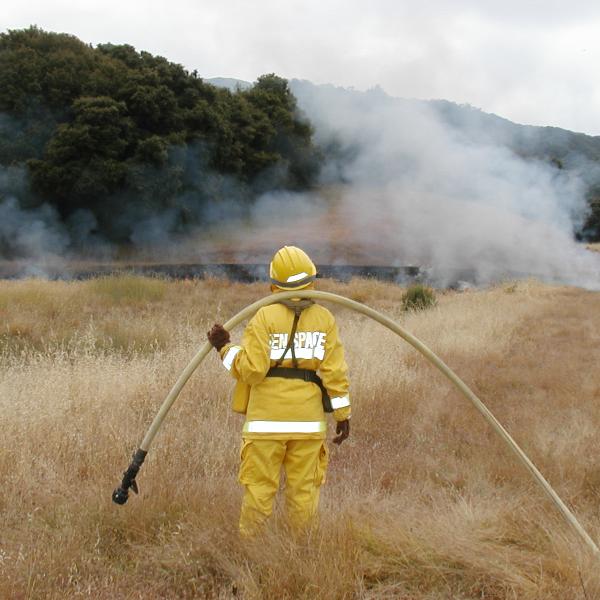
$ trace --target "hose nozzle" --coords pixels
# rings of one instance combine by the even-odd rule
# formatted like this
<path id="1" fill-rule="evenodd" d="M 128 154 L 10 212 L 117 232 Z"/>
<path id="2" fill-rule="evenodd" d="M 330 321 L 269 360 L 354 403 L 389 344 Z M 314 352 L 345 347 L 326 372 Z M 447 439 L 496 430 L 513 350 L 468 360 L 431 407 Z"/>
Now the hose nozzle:
<path id="1" fill-rule="evenodd" d="M 112 498 L 113 502 L 122 505 L 128 501 L 130 487 L 135 494 L 139 492 L 137 484 L 135 479 L 144 461 L 147 454 L 144 450 L 139 449 L 133 454 L 133 459 L 127 470 L 123 474 L 123 478 L 120 486 L 113 491 Z"/>

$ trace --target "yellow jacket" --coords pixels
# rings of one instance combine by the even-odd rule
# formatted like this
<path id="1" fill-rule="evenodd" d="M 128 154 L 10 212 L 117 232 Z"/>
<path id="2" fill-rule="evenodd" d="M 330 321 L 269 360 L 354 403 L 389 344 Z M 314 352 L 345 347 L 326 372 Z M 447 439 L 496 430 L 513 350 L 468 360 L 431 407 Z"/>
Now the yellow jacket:
<path id="1" fill-rule="evenodd" d="M 283 355 L 294 320 L 293 310 L 281 304 L 273 304 L 260 309 L 249 322 L 244 332 L 241 345 L 227 344 L 220 352 L 224 365 L 238 382 L 237 386 L 250 386 L 243 437 L 247 439 L 324 439 L 326 434 L 326 424 L 321 397 L 321 391 L 316 384 L 298 379 L 286 379 L 278 377 L 266 377 L 266 373 Z M 297 368 L 314 370 L 318 372 L 330 396 L 336 421 L 341 421 L 350 417 L 349 385 L 343 347 L 339 339 L 337 326 L 333 315 L 324 307 L 314 304 L 301 311 L 294 340 L 294 351 L 298 361 Z M 279 367 L 293 367 L 290 350 Z"/>

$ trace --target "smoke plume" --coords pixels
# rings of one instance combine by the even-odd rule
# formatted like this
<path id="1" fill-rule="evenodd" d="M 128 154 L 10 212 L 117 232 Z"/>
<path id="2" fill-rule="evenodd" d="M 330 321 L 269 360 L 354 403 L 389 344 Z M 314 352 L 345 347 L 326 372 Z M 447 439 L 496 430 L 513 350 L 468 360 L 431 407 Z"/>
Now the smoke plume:
<path id="1" fill-rule="evenodd" d="M 164 168 L 173 169 L 188 191 L 173 203 L 178 209 L 151 211 L 153 194 L 143 208 L 121 197 L 115 203 L 123 209 L 114 213 L 114 227 L 129 232 L 129 241 L 143 259 L 169 261 L 266 263 L 279 246 L 292 243 L 304 247 L 318 264 L 367 264 L 387 266 L 420 266 L 434 284 L 442 286 L 462 281 L 483 284 L 509 278 L 536 277 L 546 281 L 576 285 L 593 289 L 600 289 L 600 256 L 587 251 L 573 239 L 585 220 L 587 208 L 585 195 L 591 171 L 589 160 L 571 153 L 563 170 L 550 161 L 517 155 L 509 137 L 519 128 L 514 125 L 491 132 L 485 129 L 485 119 L 474 119 L 466 128 L 445 118 L 437 103 L 394 99 L 379 89 L 362 92 L 295 81 L 290 83 L 301 109 L 315 127 L 315 138 L 325 154 L 320 189 L 302 193 L 267 191 L 282 173 L 272 173 L 251 192 L 232 179 L 209 171 L 200 148 L 169 150 L 173 161 Z M 25 170 L 7 168 L 0 170 L 0 257 L 27 257 L 35 273 L 45 261 L 80 257 L 82 252 L 109 260 L 117 249 L 99 236 L 95 214 L 80 209 L 64 223 L 49 205 L 33 207 Z M 153 193 L 161 189 L 162 175 L 144 172 L 142 180 Z"/>
<path id="2" fill-rule="evenodd" d="M 414 264 L 429 268 L 433 280 L 443 285 L 462 271 L 476 283 L 486 283 L 506 277 L 534 276 L 546 280 L 599 289 L 600 265 L 597 257 L 575 242 L 573 232 L 582 226 L 587 210 L 583 173 L 584 159 L 578 171 L 575 157 L 570 157 L 571 169 L 562 170 L 548 162 L 518 156 L 505 145 L 496 144 L 484 135 L 466 137 L 461 131 L 446 124 L 430 102 L 392 99 L 378 88 L 364 93 L 295 81 L 292 86 L 300 105 L 315 125 L 318 139 L 323 144 L 334 138 L 344 147 L 352 150 L 353 159 L 342 164 L 337 163 L 324 171 L 325 178 L 333 173 L 344 181 L 342 211 L 349 223 L 348 233 L 359 247 L 369 249 L 392 264 Z"/>

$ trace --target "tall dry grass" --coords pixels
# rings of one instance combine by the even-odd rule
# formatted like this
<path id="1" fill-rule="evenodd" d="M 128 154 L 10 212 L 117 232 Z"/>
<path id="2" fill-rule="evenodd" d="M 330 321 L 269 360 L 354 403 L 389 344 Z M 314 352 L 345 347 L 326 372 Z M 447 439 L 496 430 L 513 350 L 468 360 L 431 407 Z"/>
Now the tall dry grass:
<path id="1" fill-rule="evenodd" d="M 213 355 L 192 378 L 156 439 L 139 478 L 141 493 L 119 508 L 109 497 L 169 388 L 204 338 L 210 323 L 226 319 L 265 292 L 264 286 L 233 284 L 221 281 L 173 282 L 127 277 L 76 283 L 32 281 L 0 282 L 0 598 L 239 598 L 570 599 L 600 598 L 599 560 L 590 556 L 474 409 L 429 365 L 395 336 L 359 315 L 335 308 L 351 371 L 354 411 L 352 437 L 339 448 L 334 447 L 318 527 L 299 536 L 291 534 L 279 513 L 261 538 L 243 542 L 236 532 L 241 491 L 236 481 L 241 418 L 228 411 L 231 381 Z M 599 538 L 600 471 L 597 458 L 600 417 L 600 316 L 598 294 L 528 282 L 440 295 L 437 306 L 425 312 L 402 313 L 400 306 L 403 288 L 359 279 L 347 285 L 324 281 L 320 287 L 367 303 L 399 320 L 443 358 L 477 392 L 544 473 L 595 539 Z"/>

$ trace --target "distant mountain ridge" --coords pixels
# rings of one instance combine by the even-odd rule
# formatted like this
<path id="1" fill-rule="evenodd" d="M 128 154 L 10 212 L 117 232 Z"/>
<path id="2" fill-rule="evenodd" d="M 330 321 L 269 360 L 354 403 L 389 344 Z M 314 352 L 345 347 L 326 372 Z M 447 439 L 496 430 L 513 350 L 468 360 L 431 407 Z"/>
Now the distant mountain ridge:
<path id="1" fill-rule="evenodd" d="M 493 142 L 509 145 L 514 139 L 518 139 L 518 148 L 524 152 L 540 153 L 559 158 L 565 157 L 569 151 L 577 151 L 595 161 L 600 161 L 600 137 L 552 126 L 540 126 L 520 124 L 495 114 L 486 112 L 469 104 L 460 104 L 442 99 L 421 100 L 391 96 L 378 87 L 365 91 L 360 91 L 344 88 L 345 92 L 356 95 L 375 93 L 383 95 L 395 102 L 429 105 L 442 117 L 447 124 L 465 132 L 482 142 Z M 234 91 L 239 88 L 243 90 L 252 87 L 253 83 L 241 79 L 216 77 L 203 80 L 207 83 Z M 293 93 L 307 87 L 336 87 L 329 84 L 317 85 L 305 80 L 290 79 L 289 84 Z M 480 135 L 483 131 L 487 132 L 485 136 Z"/>
<path id="2" fill-rule="evenodd" d="M 431 100 L 431 104 L 447 123 L 457 129 L 462 131 L 481 142 L 489 142 L 502 143 L 525 155 L 530 154 L 563 160 L 568 158 L 569 154 L 576 152 L 594 161 L 600 161 L 600 136 L 593 136 L 552 126 L 538 126 L 517 124 L 507 119 L 494 114 L 485 112 L 469 105 L 460 105 L 444 100 Z"/>
<path id="3" fill-rule="evenodd" d="M 207 78 L 203 80 L 207 83 L 219 87 L 227 89 L 230 91 L 234 92 L 239 89 L 244 90 L 249 88 L 253 86 L 253 83 L 242 80 L 231 78 L 216 77 L 214 78 Z"/>

